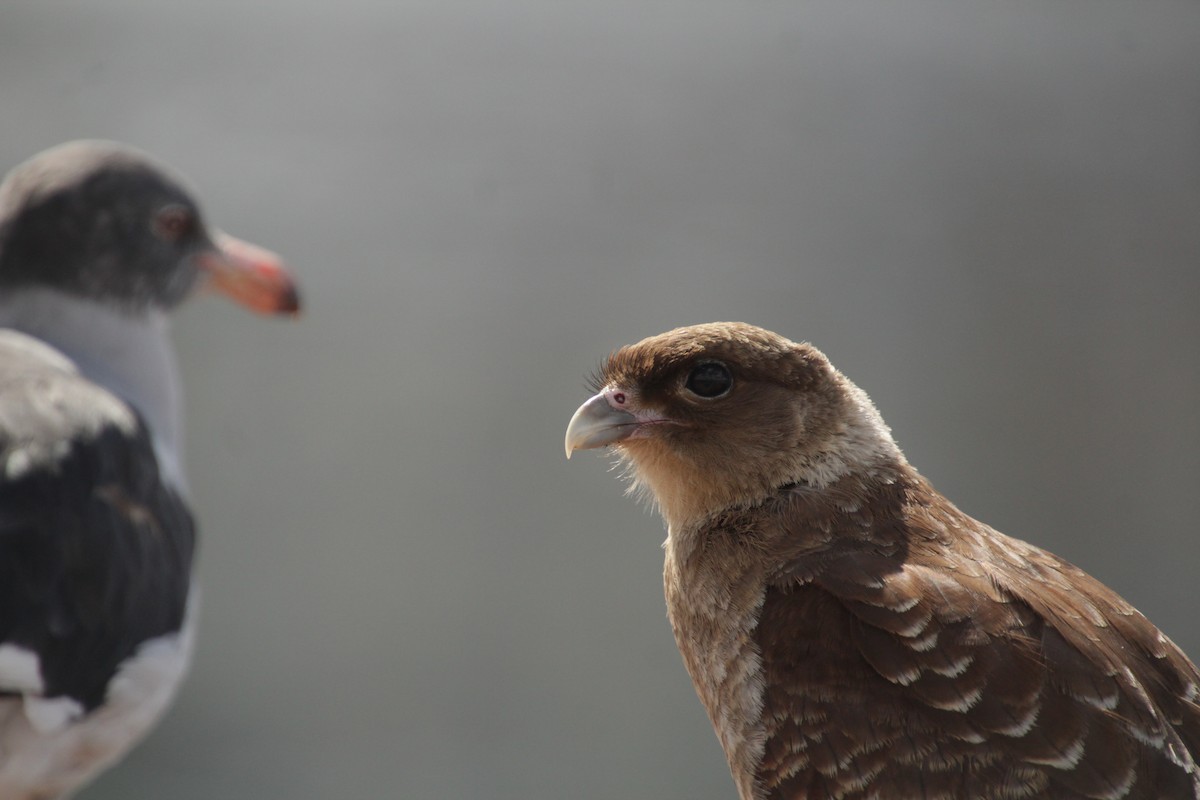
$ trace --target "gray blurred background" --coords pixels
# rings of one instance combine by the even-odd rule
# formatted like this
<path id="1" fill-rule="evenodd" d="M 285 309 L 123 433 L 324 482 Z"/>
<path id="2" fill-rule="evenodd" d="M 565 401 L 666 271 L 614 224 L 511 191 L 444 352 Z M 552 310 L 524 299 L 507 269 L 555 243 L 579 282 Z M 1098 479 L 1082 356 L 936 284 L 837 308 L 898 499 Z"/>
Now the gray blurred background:
<path id="1" fill-rule="evenodd" d="M 706 2 L 702 0 L 263 3 L 7 0 L 0 9 L 0 165 L 5 169 L 46 146 L 77 137 L 115 138 L 146 148 L 191 177 L 214 224 L 286 254 L 304 283 L 308 310 L 297 323 L 258 319 L 208 296 L 182 311 L 176 330 L 188 391 L 189 466 L 203 533 L 204 620 L 195 672 L 165 724 L 128 761 L 85 792 L 82 799 L 421 798 L 724 800 L 735 795 L 722 756 L 673 646 L 660 591 L 662 523 L 625 497 L 604 456 L 562 457 L 563 428 L 584 394 L 584 376 L 610 349 L 681 324 L 738 318 L 814 343 L 874 397 L 913 463 L 970 514 L 1070 558 L 1119 590 L 1194 655 L 1200 654 L 1200 530 L 1200 2 Z"/>

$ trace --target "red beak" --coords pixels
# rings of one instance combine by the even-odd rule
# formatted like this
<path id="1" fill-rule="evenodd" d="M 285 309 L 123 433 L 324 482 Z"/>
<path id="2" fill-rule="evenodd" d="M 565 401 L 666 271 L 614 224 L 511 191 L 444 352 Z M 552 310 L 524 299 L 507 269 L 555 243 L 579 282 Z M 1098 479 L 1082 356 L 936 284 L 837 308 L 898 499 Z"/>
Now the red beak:
<path id="1" fill-rule="evenodd" d="M 197 263 L 208 278 L 208 285 L 241 305 L 263 314 L 297 314 L 300 309 L 300 300 L 296 283 L 278 255 L 265 249 L 238 239 L 217 230 L 213 238 L 215 247 L 196 257 Z"/>

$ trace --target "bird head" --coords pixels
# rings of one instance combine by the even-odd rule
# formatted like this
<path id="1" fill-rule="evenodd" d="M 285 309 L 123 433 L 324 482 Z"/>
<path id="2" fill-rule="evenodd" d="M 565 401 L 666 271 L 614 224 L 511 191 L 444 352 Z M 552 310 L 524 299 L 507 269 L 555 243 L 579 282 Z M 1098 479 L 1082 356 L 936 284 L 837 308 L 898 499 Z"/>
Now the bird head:
<path id="1" fill-rule="evenodd" d="M 299 307 L 297 287 L 277 255 L 206 226 L 198 205 L 179 178 L 147 155 L 125 145 L 100 141 L 75 141 L 46 150 L 13 169 L 0 186 L 0 290 L 41 287 L 99 300 L 136 313 L 151 307 L 171 309 L 200 285 L 206 285 L 261 313 L 295 313 Z"/>
<path id="2" fill-rule="evenodd" d="M 634 488 L 653 498 L 671 527 L 697 522 L 725 509 L 759 504 L 783 485 L 801 483 L 821 488 L 850 472 L 902 458 L 886 426 L 865 394 L 838 372 L 818 349 L 744 323 L 715 323 L 674 329 L 618 350 L 606 360 L 594 380 L 595 394 L 574 413 L 566 433 L 566 452 L 612 446 L 629 466 Z"/>

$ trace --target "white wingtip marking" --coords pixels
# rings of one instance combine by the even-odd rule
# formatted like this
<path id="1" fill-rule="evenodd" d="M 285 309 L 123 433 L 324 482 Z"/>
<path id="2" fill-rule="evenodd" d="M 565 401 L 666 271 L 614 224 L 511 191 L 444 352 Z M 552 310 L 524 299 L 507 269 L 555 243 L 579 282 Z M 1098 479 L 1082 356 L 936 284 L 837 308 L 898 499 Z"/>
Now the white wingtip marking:
<path id="1" fill-rule="evenodd" d="M 31 725 L 38 733 L 47 734 L 61 729 L 69 723 L 82 717 L 84 710 L 81 704 L 68 697 L 45 698 L 28 696 L 24 700 L 24 712 Z"/>
<path id="2" fill-rule="evenodd" d="M 42 692 L 44 688 L 38 655 L 32 651 L 6 642 L 0 646 L 0 688 L 24 694 L 29 693 L 37 694 Z"/>

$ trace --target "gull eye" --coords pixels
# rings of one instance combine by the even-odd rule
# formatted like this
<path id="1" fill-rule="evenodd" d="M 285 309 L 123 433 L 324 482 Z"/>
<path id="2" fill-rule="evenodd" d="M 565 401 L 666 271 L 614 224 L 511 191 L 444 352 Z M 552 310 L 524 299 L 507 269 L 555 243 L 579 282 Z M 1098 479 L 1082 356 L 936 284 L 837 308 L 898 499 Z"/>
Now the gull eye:
<path id="1" fill-rule="evenodd" d="M 155 215 L 152 225 L 155 234 L 160 238 L 169 242 L 179 241 L 193 232 L 196 228 L 196 217 L 191 211 L 181 205 L 171 205 L 162 209 Z"/>
<path id="2" fill-rule="evenodd" d="M 694 367 L 687 377 L 684 386 L 692 393 L 702 398 L 711 399 L 719 397 L 729 392 L 732 386 L 733 378 L 728 368 L 720 362 L 705 362 Z"/>

